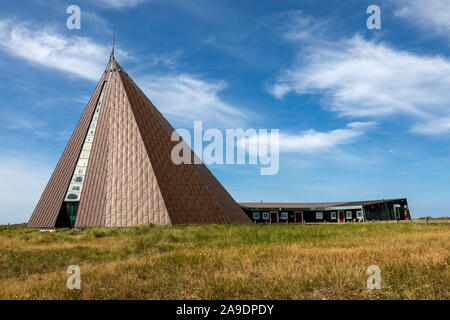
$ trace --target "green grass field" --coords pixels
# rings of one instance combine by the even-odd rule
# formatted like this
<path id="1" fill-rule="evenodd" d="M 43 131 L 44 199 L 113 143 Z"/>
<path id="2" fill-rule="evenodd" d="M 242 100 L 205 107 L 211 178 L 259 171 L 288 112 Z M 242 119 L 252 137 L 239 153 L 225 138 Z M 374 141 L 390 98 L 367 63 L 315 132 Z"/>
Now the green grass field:
<path id="1" fill-rule="evenodd" d="M 324 225 L 226 225 L 159 227 L 152 226 L 119 229 L 89 228 L 78 231 L 65 229 L 52 232 L 43 232 L 27 229 L 23 226 L 0 227 L 0 299 L 450 299 L 450 224 L 393 224 L 370 223 L 366 224 Z M 81 268 L 82 290 L 66 289 L 66 270 L 69 265 L 77 265 Z M 369 265 L 378 265 L 381 270 L 381 290 L 369 290 L 366 285 L 367 277 L 366 270 Z"/>

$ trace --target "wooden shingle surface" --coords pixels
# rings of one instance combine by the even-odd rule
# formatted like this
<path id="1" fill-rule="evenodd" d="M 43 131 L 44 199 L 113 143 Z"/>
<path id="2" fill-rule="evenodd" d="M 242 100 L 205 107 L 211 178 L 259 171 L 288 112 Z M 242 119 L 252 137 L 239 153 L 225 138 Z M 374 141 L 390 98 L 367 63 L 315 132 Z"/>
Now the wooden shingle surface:
<path id="1" fill-rule="evenodd" d="M 105 84 L 105 93 L 81 197 L 75 227 L 94 226 L 108 226 L 126 227 L 151 223 L 160 225 L 190 223 L 244 223 L 250 221 L 245 213 L 212 174 L 204 164 L 174 164 L 171 159 L 172 148 L 179 142 L 171 141 L 173 128 L 117 62 L 112 58 L 66 148 L 29 222 L 28 227 L 54 227 L 60 209 L 79 155 L 103 84 Z M 192 160 L 195 154 L 190 149 Z"/>

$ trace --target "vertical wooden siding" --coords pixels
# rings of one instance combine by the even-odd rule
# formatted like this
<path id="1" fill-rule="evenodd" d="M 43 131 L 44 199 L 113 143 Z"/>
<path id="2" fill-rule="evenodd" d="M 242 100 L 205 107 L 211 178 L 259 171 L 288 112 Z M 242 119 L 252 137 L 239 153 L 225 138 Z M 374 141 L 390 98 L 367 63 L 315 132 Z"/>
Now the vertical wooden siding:
<path id="1" fill-rule="evenodd" d="M 87 133 L 91 119 L 93 115 L 99 97 L 106 73 L 105 73 L 99 82 L 88 104 L 69 141 L 35 209 L 28 223 L 28 227 L 51 228 L 55 227 L 56 221 L 59 213 L 73 173 Z"/>
<path id="2" fill-rule="evenodd" d="M 75 227 L 90 226 L 104 226 L 105 220 L 106 192 L 106 175 L 107 147 L 109 118 L 111 101 L 114 99 L 114 89 L 115 83 L 114 78 L 114 72 L 111 72 L 110 66 L 107 71 L 104 95 L 90 156 L 89 162 L 86 172 L 84 184 L 77 215 Z"/>
<path id="3" fill-rule="evenodd" d="M 92 226 L 125 227 L 152 223 L 160 225 L 170 224 L 170 219 L 141 136 L 133 114 L 118 71 L 119 67 L 114 60 L 111 66 L 104 98 L 87 172 L 76 223 L 75 227 Z"/>
<path id="4" fill-rule="evenodd" d="M 177 142 L 171 141 L 171 136 L 173 129 L 125 72 L 121 72 L 120 74 L 137 123 L 153 167 L 172 222 L 173 224 L 188 223 L 215 223 L 248 222 L 248 218 L 242 210 L 223 188 L 217 188 L 220 184 L 202 163 L 197 170 L 190 164 L 175 165 L 171 159 L 171 152 L 173 147 Z"/>

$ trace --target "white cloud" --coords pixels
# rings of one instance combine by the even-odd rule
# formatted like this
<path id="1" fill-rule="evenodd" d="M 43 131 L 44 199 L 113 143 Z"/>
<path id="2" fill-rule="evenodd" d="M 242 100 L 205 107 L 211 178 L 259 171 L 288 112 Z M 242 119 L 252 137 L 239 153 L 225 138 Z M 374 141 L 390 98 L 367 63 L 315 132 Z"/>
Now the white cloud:
<path id="1" fill-rule="evenodd" d="M 135 7 L 140 4 L 145 2 L 149 0 L 96 0 L 97 4 L 112 8 L 127 8 Z"/>
<path id="2" fill-rule="evenodd" d="M 354 143 L 370 129 L 377 125 L 375 122 L 370 121 L 368 122 L 354 122 L 347 124 L 346 128 L 333 130 L 324 132 L 320 132 L 313 129 L 302 131 L 298 134 L 292 134 L 281 132 L 280 131 L 278 143 L 280 152 L 301 153 L 312 153 L 321 152 L 328 150 L 337 146 Z M 266 136 L 251 136 L 248 138 L 243 138 L 236 144 L 241 148 L 246 148 L 247 151 L 255 150 L 259 150 L 262 145 L 270 146 L 270 133 Z"/>
<path id="3" fill-rule="evenodd" d="M 337 129 L 325 132 L 319 132 L 312 129 L 301 132 L 302 133 L 298 135 L 284 134 L 280 134 L 280 152 L 300 152 L 311 153 L 326 150 L 335 146 L 353 143 L 357 139 L 365 133 L 367 129 L 372 127 L 377 123 L 373 122 L 354 122 L 348 124 L 346 129 Z"/>
<path id="4" fill-rule="evenodd" d="M 105 68 L 111 50 L 110 46 L 105 46 L 98 44 L 87 38 L 75 36 L 69 38 L 56 32 L 51 26 L 44 25 L 40 26 L 24 21 L 6 20 L 0 20 L 0 49 L 16 57 L 51 68 L 66 72 L 74 75 L 94 81 L 98 81 Z M 123 58 L 127 57 L 126 53 L 119 51 L 118 54 Z"/>
<path id="5" fill-rule="evenodd" d="M 6 122 L 6 128 L 13 130 L 20 130 L 35 131 L 41 128 L 47 124 L 42 121 L 34 118 L 29 115 L 20 114 L 16 112 L 17 113 L 7 112 L 1 112 L 1 116 L 4 122 Z"/>
<path id="6" fill-rule="evenodd" d="M 52 130 L 47 123 L 43 121 L 39 118 L 29 113 L 29 114 L 20 113 L 8 111 L 4 111 L 0 112 L 0 118 L 2 118 L 6 129 L 19 132 L 21 134 L 30 133 L 40 138 L 66 141 L 69 136 L 71 132 L 66 129 L 58 131 Z"/>
<path id="7" fill-rule="evenodd" d="M 450 83 L 450 62 L 446 57 L 417 55 L 404 51 L 399 51 L 386 44 L 367 40 L 357 35 L 352 38 L 328 43 L 321 41 L 314 43 L 300 54 L 298 61 L 293 67 L 283 72 L 270 90 L 273 95 L 280 98 L 292 91 L 300 95 L 313 94 L 320 94 L 324 96 L 322 103 L 331 110 L 337 112 L 342 116 L 357 117 L 376 117 L 387 116 L 398 113 L 407 114 L 420 119 L 428 121 L 449 115 L 450 111 L 449 91 Z"/>
<path id="8" fill-rule="evenodd" d="M 0 49 L 16 57 L 51 68 L 94 81 L 98 81 L 105 68 L 110 52 L 110 46 L 104 46 L 96 43 L 89 38 L 75 37 L 69 38 L 57 33 L 49 26 L 38 27 L 30 23 L 22 21 L 0 20 Z M 161 110 L 165 114 L 185 124 L 189 121 L 191 126 L 193 120 L 206 120 L 210 123 L 241 125 L 249 115 L 241 111 L 236 107 L 223 101 L 218 95 L 226 86 L 224 82 L 209 82 L 188 74 L 176 74 L 171 70 L 170 74 L 160 75 L 142 76 L 140 81 L 142 88 Z M 174 70 L 176 55 L 152 55 L 150 65 L 162 65 Z M 118 51 L 119 59 L 130 58 L 126 52 Z M 15 121 L 17 125 L 20 121 Z"/>
<path id="9" fill-rule="evenodd" d="M 412 129 L 412 132 L 428 135 L 444 134 L 450 132 L 450 116 L 446 117 L 434 119 L 414 125 Z"/>
<path id="10" fill-rule="evenodd" d="M 112 33 L 112 28 L 108 22 L 107 20 L 93 12 L 92 12 L 84 10 L 82 12 L 82 25 L 83 23 L 82 29 L 86 25 L 91 28 L 96 32 L 99 34 L 108 34 Z"/>
<path id="11" fill-rule="evenodd" d="M 142 77 L 138 82 L 142 89 L 163 114 L 176 121 L 176 123 L 191 126 L 195 120 L 201 120 L 210 124 L 239 126 L 245 123 L 249 114 L 222 100 L 218 95 L 227 85 L 223 82 L 207 82 L 194 76 L 188 74 L 174 75 L 154 75 Z"/>
<path id="12" fill-rule="evenodd" d="M 395 15 L 408 19 L 411 24 L 417 24 L 426 29 L 434 31 L 447 37 L 450 30 L 450 1 L 446 0 L 395 0 L 394 2 L 397 8 Z"/>
<path id="13" fill-rule="evenodd" d="M 314 19 L 313 17 L 305 14 L 300 10 L 289 10 L 291 11 L 284 12 L 280 14 L 276 14 L 277 20 L 288 21 L 290 22 L 287 24 L 283 24 L 280 30 L 286 40 L 293 41 L 300 43 L 303 42 L 318 41 L 320 36 L 321 37 L 325 36 L 325 28 L 327 24 L 326 21 Z"/>
<path id="14" fill-rule="evenodd" d="M 138 67 L 136 73 L 140 73 L 144 70 L 156 70 L 161 73 L 166 72 L 172 72 L 176 70 L 180 65 L 179 60 L 183 54 L 183 50 L 177 50 L 169 52 L 154 53 L 150 53 L 142 57 Z"/>
<path id="15" fill-rule="evenodd" d="M 0 216 L 0 224 L 13 223 L 22 223 L 28 221 L 51 173 L 51 169 L 40 164 L 35 161 L 30 161 L 14 157 L 7 158 L 3 157 L 0 160 L 0 192 L 1 197 Z"/>

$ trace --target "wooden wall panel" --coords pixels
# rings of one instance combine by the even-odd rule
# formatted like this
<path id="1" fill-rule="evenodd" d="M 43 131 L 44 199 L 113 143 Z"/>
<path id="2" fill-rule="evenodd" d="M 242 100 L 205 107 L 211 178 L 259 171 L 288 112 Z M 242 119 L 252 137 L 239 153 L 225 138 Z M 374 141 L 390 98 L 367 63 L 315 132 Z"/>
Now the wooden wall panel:
<path id="1" fill-rule="evenodd" d="M 79 205 L 75 227 L 90 226 L 104 226 L 105 222 L 106 192 L 106 179 L 107 173 L 106 169 L 107 153 L 107 147 L 109 124 L 110 105 L 114 99 L 115 93 L 115 88 L 118 78 L 115 73 L 108 68 L 108 72 L 105 78 L 105 91 L 93 143 L 86 173 L 84 185 Z"/>
<path id="2" fill-rule="evenodd" d="M 56 221 L 62 205 L 65 195 L 67 191 L 80 153 L 97 103 L 106 74 L 105 72 L 98 84 L 73 133 L 43 193 L 28 223 L 28 227 L 39 228 L 51 228 L 55 227 Z"/>
<path id="3" fill-rule="evenodd" d="M 105 226 L 116 227 L 126 227 L 151 223 L 161 225 L 166 225 L 171 223 L 160 189 L 133 114 L 125 91 L 117 72 L 114 82 L 114 97 L 108 106 L 110 110 L 109 117 L 109 129 L 107 145 L 108 154 L 107 159 Z"/>
<path id="4" fill-rule="evenodd" d="M 173 224 L 190 223 L 215 223 L 250 222 L 249 218 L 203 164 L 197 165 L 202 168 L 197 169 L 191 164 L 175 165 L 171 160 L 171 151 L 176 142 L 170 140 L 173 129 L 127 74 L 123 71 L 120 75 L 139 129 L 152 164 L 171 220 Z"/>

